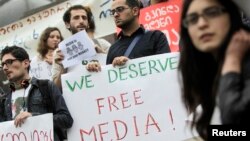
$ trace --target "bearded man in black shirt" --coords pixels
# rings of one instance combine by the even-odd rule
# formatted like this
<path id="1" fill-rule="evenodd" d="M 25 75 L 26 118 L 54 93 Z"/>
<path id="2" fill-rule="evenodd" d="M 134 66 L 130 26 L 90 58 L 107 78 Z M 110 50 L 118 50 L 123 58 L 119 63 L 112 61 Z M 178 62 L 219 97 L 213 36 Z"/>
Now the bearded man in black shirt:
<path id="1" fill-rule="evenodd" d="M 121 29 L 121 31 L 118 35 L 118 40 L 110 47 L 107 58 L 106 64 L 113 64 L 113 66 L 119 65 L 123 65 L 130 59 L 165 53 L 171 52 L 165 35 L 163 32 L 157 30 L 151 31 L 146 30 L 139 24 L 140 4 L 138 0 L 113 0 L 111 11 L 111 15 L 114 17 L 115 25 Z M 87 69 L 90 71 L 100 71 L 100 65 L 98 62 L 94 62 L 87 65 Z"/>

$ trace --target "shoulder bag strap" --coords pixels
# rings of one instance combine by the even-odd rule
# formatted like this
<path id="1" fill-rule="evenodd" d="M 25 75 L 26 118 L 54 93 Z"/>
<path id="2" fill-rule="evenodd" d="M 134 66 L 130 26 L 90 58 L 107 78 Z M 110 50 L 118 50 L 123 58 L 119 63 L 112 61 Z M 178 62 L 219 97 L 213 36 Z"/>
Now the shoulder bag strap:
<path id="1" fill-rule="evenodd" d="M 124 56 L 128 57 L 135 46 L 136 43 L 138 42 L 142 35 L 143 35 L 149 30 L 144 30 L 146 31 L 142 34 L 138 34 L 133 40 L 129 46 L 124 54 Z"/>

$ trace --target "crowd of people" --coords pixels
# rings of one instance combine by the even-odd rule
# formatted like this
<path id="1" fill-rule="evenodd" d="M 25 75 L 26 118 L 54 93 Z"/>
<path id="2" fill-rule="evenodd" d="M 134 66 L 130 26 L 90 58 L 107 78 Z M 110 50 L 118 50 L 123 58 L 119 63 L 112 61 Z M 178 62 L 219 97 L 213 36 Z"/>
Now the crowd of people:
<path id="1" fill-rule="evenodd" d="M 183 102 L 189 114 L 193 114 L 192 127 L 195 127 L 198 133 L 202 139 L 207 140 L 208 136 L 208 127 L 211 123 L 216 108 L 219 108 L 220 118 L 220 124 L 227 124 L 248 125 L 249 123 L 250 99 L 249 95 L 250 89 L 250 31 L 249 27 L 245 25 L 242 19 L 242 12 L 234 2 L 230 0 L 183 0 L 183 7 L 181 16 L 180 31 L 180 57 L 178 71 L 180 75 L 180 82 Z M 62 95 L 61 76 L 66 73 L 73 70 L 75 68 L 64 68 L 62 63 L 64 55 L 57 45 L 63 40 L 63 36 L 57 27 L 47 27 L 41 35 L 37 49 L 38 55 L 31 59 L 31 63 L 28 53 L 21 47 L 15 46 L 10 46 L 3 49 L 1 53 L 1 66 L 4 73 L 10 83 L 10 92 L 1 92 L 0 103 L 0 122 L 13 120 L 16 127 L 22 126 L 27 118 L 46 113 L 53 113 L 54 133 L 54 141 L 62 141 L 67 139 L 66 130 L 73 126 L 73 119 Z M 101 71 L 101 66 L 111 64 L 114 66 L 123 66 L 131 59 L 154 55 L 158 54 L 169 53 L 170 49 L 166 36 L 162 31 L 156 30 L 146 30 L 139 22 L 140 9 L 149 5 L 161 2 L 165 2 L 167 0 L 151 0 L 147 1 L 129 0 L 113 0 L 111 7 L 111 14 L 117 27 L 121 29 L 114 44 L 111 44 L 103 38 L 95 38 L 95 23 L 91 9 L 89 7 L 81 5 L 74 5 L 67 9 L 63 15 L 63 19 L 65 26 L 73 35 L 81 31 L 85 30 L 94 43 L 94 47 L 98 55 L 107 55 L 106 63 L 101 63 L 97 60 L 89 61 L 85 67 L 81 64 L 76 66 L 91 72 L 97 72 Z M 40 63 L 45 63 L 48 67 L 46 69 L 48 76 L 40 79 L 36 71 L 36 66 Z M 197 107 L 201 107 L 201 112 L 197 112 Z M 46 94 L 41 89 L 47 90 Z"/>

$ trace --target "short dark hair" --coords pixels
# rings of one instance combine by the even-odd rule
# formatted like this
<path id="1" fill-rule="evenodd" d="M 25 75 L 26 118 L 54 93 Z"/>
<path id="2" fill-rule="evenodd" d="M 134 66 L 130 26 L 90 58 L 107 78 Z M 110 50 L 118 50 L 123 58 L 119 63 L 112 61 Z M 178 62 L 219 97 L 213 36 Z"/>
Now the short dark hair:
<path id="1" fill-rule="evenodd" d="M 16 58 L 18 58 L 18 60 L 23 61 L 27 59 L 30 60 L 29 57 L 28 53 L 21 47 L 19 47 L 15 45 L 11 46 L 8 46 L 4 48 L 1 52 L 1 62 L 3 57 L 3 56 L 7 54 L 11 54 L 12 55 Z M 29 72 L 30 67 L 29 65 L 28 70 Z"/>
<path id="2" fill-rule="evenodd" d="M 141 0 L 126 0 L 126 4 L 130 7 L 132 8 L 137 7 L 139 9 L 138 16 L 139 18 L 140 12 L 141 7 L 143 7 L 141 2 L 139 1 Z"/>
<path id="3" fill-rule="evenodd" d="M 126 0 L 126 4 L 130 7 L 132 8 L 135 7 L 141 8 L 141 5 L 140 0 Z"/>
<path id="4" fill-rule="evenodd" d="M 89 24 L 90 24 L 93 19 L 93 15 L 89 7 L 80 5 L 74 5 L 70 7 L 66 10 L 66 11 L 63 16 L 63 21 L 66 23 L 70 23 L 71 13 L 72 10 L 81 10 L 81 9 L 86 11 Z M 94 28 L 95 30 L 95 26 L 94 24 Z"/>

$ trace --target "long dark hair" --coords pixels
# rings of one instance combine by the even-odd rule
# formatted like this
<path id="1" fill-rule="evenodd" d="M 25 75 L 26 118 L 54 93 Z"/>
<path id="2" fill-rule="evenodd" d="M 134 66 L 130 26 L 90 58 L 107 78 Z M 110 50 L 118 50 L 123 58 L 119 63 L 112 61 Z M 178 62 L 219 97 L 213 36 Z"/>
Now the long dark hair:
<path id="1" fill-rule="evenodd" d="M 49 48 L 47 44 L 47 41 L 50 35 L 50 33 L 54 31 L 58 31 L 60 35 L 60 39 L 62 42 L 63 38 L 62 35 L 60 31 L 57 27 L 47 27 L 43 32 L 41 36 L 39 41 L 37 50 L 38 52 L 41 56 L 43 58 L 45 57 L 49 50 Z"/>
<path id="2" fill-rule="evenodd" d="M 215 102 L 215 96 L 217 89 L 218 77 L 220 73 L 222 63 L 224 60 L 224 56 L 226 48 L 234 32 L 238 30 L 242 27 L 242 22 L 240 13 L 238 9 L 237 5 L 230 0 L 217 0 L 219 4 L 223 6 L 226 10 L 230 17 L 231 26 L 228 34 L 222 45 L 219 49 L 216 60 L 212 54 L 200 52 L 194 46 L 192 42 L 187 29 L 181 23 L 181 27 L 180 36 L 181 36 L 180 43 L 180 59 L 179 68 L 181 75 L 182 82 L 182 86 L 183 100 L 186 107 L 189 112 L 194 114 L 193 121 L 191 128 L 196 127 L 197 131 L 202 138 L 207 139 L 207 127 L 210 123 L 211 118 L 214 110 Z M 185 17 L 189 7 L 193 0 L 185 0 L 183 6 L 181 18 L 183 20 Z M 202 113 L 198 116 L 196 112 L 196 107 L 200 104 L 202 108 Z"/>

